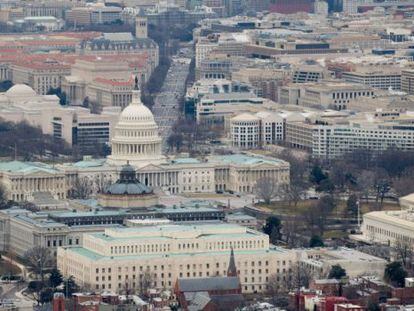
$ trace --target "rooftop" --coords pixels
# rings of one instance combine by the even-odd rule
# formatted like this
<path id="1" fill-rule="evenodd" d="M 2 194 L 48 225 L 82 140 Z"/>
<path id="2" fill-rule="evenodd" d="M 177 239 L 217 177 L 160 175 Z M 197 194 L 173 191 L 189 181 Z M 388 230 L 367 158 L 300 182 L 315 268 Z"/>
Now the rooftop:
<path id="1" fill-rule="evenodd" d="M 53 167 L 45 163 L 35 162 L 33 162 L 9 161 L 11 162 L 0 162 L 0 171 L 10 172 L 15 173 L 29 174 L 37 172 L 51 173 L 49 174 L 52 174 L 60 172 Z"/>

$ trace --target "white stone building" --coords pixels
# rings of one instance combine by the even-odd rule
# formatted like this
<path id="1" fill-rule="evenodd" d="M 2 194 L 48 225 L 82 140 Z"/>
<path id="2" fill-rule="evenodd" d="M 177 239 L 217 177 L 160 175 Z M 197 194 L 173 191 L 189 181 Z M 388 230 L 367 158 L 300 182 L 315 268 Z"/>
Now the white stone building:
<path id="1" fill-rule="evenodd" d="M 255 114 L 244 113 L 233 117 L 230 121 L 230 132 L 232 144 L 234 146 L 243 149 L 252 149 L 260 147 L 264 145 L 280 143 L 284 138 L 284 128 L 285 120 L 281 112 L 279 113 L 267 111 L 261 111 Z"/>
<path id="2" fill-rule="evenodd" d="M 380 211 L 370 212 L 363 215 L 363 223 L 361 227 L 362 236 L 354 236 L 356 239 L 365 241 L 371 243 L 378 243 L 388 245 L 393 245 L 397 242 L 395 241 L 413 244 L 414 242 L 414 213 L 412 209 L 407 210 L 393 211 Z"/>
<path id="3" fill-rule="evenodd" d="M 122 165 L 129 161 L 130 164 L 136 166 L 142 166 L 149 163 L 158 164 L 163 161 L 164 157 L 161 153 L 161 146 L 162 140 L 158 132 L 158 127 L 155 121 L 152 112 L 140 101 L 140 93 L 137 85 L 135 90 L 132 93 L 132 102 L 122 112 L 120 116 L 119 121 L 114 130 L 114 135 L 111 142 L 112 149 L 112 153 L 108 158 L 108 164 Z"/>
<path id="4" fill-rule="evenodd" d="M 380 278 L 383 278 L 385 267 L 387 263 L 386 259 L 379 258 L 356 250 L 343 247 L 337 248 L 317 248 L 301 251 L 299 260 L 300 264 L 311 270 L 315 276 L 322 277 L 327 277 L 332 266 L 339 265 L 346 270 L 347 276 L 354 278 L 362 276 L 376 276 Z"/>
<path id="5" fill-rule="evenodd" d="M 264 292 L 270 275 L 277 274 L 280 279 L 287 278 L 296 260 L 296 252 L 275 247 L 269 244 L 269 237 L 265 234 L 241 226 L 226 224 L 215 224 L 213 225 L 168 225 L 120 229 L 107 229 L 103 234 L 84 235 L 84 242 L 82 247 L 61 247 L 58 251 L 58 267 L 65 277 L 73 275 L 77 283 L 95 290 L 110 290 L 118 292 L 124 291 L 127 285 L 129 289 L 139 289 L 144 275 L 150 273 L 153 287 L 172 289 L 177 278 L 206 277 L 226 275 L 230 251 L 234 250 L 236 265 L 244 293 Z"/>

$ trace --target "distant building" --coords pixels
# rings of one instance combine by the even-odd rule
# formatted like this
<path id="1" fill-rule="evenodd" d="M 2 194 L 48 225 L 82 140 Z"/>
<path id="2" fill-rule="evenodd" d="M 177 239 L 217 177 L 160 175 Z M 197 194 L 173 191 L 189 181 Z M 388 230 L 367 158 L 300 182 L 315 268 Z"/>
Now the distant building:
<path id="1" fill-rule="evenodd" d="M 232 145 L 242 149 L 254 149 L 265 145 L 272 144 L 283 141 L 284 137 L 284 121 L 282 117 L 275 113 L 262 111 L 255 114 L 250 114 L 246 113 L 235 116 L 230 121 L 230 129 Z"/>
<path id="2" fill-rule="evenodd" d="M 286 143 L 293 147 L 309 150 L 314 157 L 329 158 L 336 158 L 350 152 L 363 149 L 378 153 L 391 148 L 408 151 L 414 149 L 414 135 L 412 132 L 412 124 L 407 121 L 412 118 L 410 114 L 402 113 L 395 111 L 379 111 L 374 113 L 361 114 L 351 118 L 346 115 L 336 115 L 332 112 L 327 112 L 325 117 L 311 117 L 304 121 L 286 123 Z"/>
<path id="3" fill-rule="evenodd" d="M 412 209 L 406 209 L 408 210 L 394 211 L 379 211 L 367 213 L 363 215 L 363 223 L 361 227 L 362 236 L 355 236 L 356 239 L 360 239 L 372 243 L 378 243 L 386 245 L 395 245 L 399 240 L 399 244 L 405 242 L 410 244 L 414 243 L 414 213 Z"/>
<path id="4" fill-rule="evenodd" d="M 337 248 L 318 248 L 305 250 L 300 254 L 299 263 L 313 272 L 313 276 L 324 276 L 328 274 L 332 266 L 339 265 L 346 270 L 346 273 L 349 278 L 355 278 L 361 276 L 369 276 L 367 275 L 376 276 L 382 278 L 387 261 L 384 259 L 360 252 L 356 250 L 343 247 Z"/>
<path id="5" fill-rule="evenodd" d="M 17 84 L 4 93 L 0 93 L 0 112 L 4 120 L 15 122 L 20 122 L 25 121 L 33 126 L 41 128 L 43 133 L 51 135 L 56 138 L 62 139 L 72 147 L 77 146 L 81 152 L 90 152 L 107 144 L 112 136 L 112 129 L 116 122 L 120 111 L 116 109 L 103 109 L 102 114 L 92 114 L 89 109 L 81 107 L 63 106 L 59 103 L 59 98 L 54 95 L 38 95 L 30 86 Z"/>
<path id="6" fill-rule="evenodd" d="M 226 224 L 202 225 L 172 225 L 138 228 L 116 229 L 107 229 L 103 234 L 84 235 L 83 247 L 61 247 L 58 252 L 58 267 L 64 276 L 73 275 L 77 284 L 90 287 L 97 291 L 108 290 L 119 292 L 123 292 L 125 283 L 129 281 L 131 289 L 139 288 L 140 280 L 144 275 L 151 275 L 151 285 L 156 288 L 162 288 L 173 289 L 176 279 L 185 279 L 184 283 L 191 282 L 191 278 L 197 278 L 222 277 L 228 275 L 229 259 L 228 253 L 233 249 L 235 266 L 240 268 L 235 272 L 240 279 L 241 291 L 245 293 L 264 292 L 270 275 L 278 273 L 280 277 L 288 277 L 289 272 L 296 261 L 295 251 L 283 249 L 269 245 L 268 235 L 239 226 Z"/>
<path id="7" fill-rule="evenodd" d="M 279 103 L 282 104 L 298 105 L 306 107 L 320 107 L 341 110 L 346 109 L 349 102 L 362 96 L 367 97 L 372 97 L 378 92 L 368 85 L 346 82 L 331 80 L 333 81 L 321 81 L 317 83 L 290 84 L 281 88 L 279 95 Z"/>
<path id="8" fill-rule="evenodd" d="M 414 94 L 414 70 L 412 69 L 403 69 L 401 73 L 401 90 L 409 94 Z"/>
<path id="9" fill-rule="evenodd" d="M 269 10 L 272 12 L 288 14 L 300 12 L 309 12 L 309 13 L 313 11 L 313 0 L 271 0 Z"/>
<path id="10" fill-rule="evenodd" d="M 80 7 L 74 7 L 66 12 L 66 21 L 71 24 L 79 26 L 87 26 L 93 24 L 110 24 L 121 20 L 121 16 L 122 8 L 115 6 L 106 6 L 97 4 L 92 6 Z"/>
<path id="11" fill-rule="evenodd" d="M 383 66 L 377 69 L 366 67 L 360 68 L 352 72 L 342 72 L 342 78 L 348 82 L 365 84 L 374 88 L 387 90 L 390 89 L 397 90 L 401 90 L 401 68 L 395 67 L 387 67 Z"/>
<path id="12" fill-rule="evenodd" d="M 238 275 L 238 271 L 235 262 L 234 252 L 232 248 L 226 276 L 218 277 L 199 277 L 187 279 L 188 278 L 179 278 L 176 283 L 174 290 L 181 307 L 184 310 L 219 310 L 234 310 L 244 305 L 244 299 L 241 293 L 241 284 Z"/>

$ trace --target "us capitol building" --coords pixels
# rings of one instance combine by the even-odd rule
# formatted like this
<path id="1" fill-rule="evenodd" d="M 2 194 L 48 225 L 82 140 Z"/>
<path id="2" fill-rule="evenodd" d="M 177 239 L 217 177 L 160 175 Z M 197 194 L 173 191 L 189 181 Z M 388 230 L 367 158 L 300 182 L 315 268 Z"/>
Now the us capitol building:
<path id="1" fill-rule="evenodd" d="M 9 199 L 19 202 L 24 201 L 32 201 L 35 194 L 48 192 L 56 199 L 65 199 L 73 187 L 74 182 L 79 178 L 88 179 L 94 191 L 98 193 L 99 185 L 113 183 L 119 179 L 121 168 L 128 163 L 136 169 L 136 177 L 142 184 L 171 194 L 184 193 L 209 193 L 217 191 L 232 191 L 242 193 L 254 193 L 256 182 L 259 178 L 267 176 L 282 184 L 289 184 L 289 163 L 278 159 L 242 154 L 220 155 L 212 155 L 201 158 L 178 157 L 174 158 L 168 158 L 162 154 L 161 146 L 162 142 L 153 114 L 140 100 L 140 92 L 137 87 L 133 92 L 132 101 L 121 113 L 111 141 L 112 153 L 107 159 L 99 159 L 85 158 L 81 162 L 50 165 L 38 162 L 22 162 L 18 161 L 0 162 L 0 181 L 6 186 Z"/>

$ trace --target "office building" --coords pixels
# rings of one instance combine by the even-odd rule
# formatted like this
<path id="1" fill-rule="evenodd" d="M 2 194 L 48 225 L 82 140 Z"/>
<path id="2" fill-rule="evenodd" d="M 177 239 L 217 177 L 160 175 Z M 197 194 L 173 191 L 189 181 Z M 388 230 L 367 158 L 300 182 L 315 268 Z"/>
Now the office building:
<path id="1" fill-rule="evenodd" d="M 77 284 L 96 290 L 111 290 L 117 292 L 123 292 L 126 286 L 132 289 L 138 289 L 145 275 L 150 275 L 153 287 L 172 289 L 177 279 L 200 277 L 226 276 L 229 263 L 229 253 L 233 248 L 235 261 L 237 267 L 243 293 L 265 292 L 269 275 L 278 274 L 280 278 L 287 277 L 296 260 L 296 251 L 282 249 L 269 244 L 268 235 L 240 226 L 227 224 L 201 225 L 168 225 L 138 228 L 116 229 L 107 229 L 102 234 L 84 235 L 83 247 L 59 247 L 57 261 L 58 267 L 64 276 L 73 275 Z"/>

